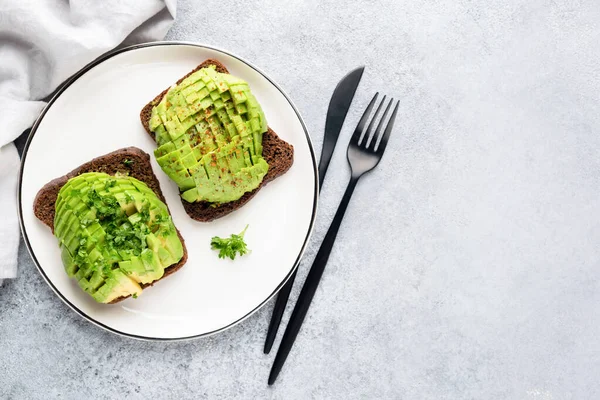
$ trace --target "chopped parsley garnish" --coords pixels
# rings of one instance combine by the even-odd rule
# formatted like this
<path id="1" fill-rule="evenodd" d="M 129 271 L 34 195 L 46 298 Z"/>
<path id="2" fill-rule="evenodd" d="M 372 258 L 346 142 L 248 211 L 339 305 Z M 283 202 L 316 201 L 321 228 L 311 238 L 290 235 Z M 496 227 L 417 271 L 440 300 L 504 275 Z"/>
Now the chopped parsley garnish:
<path id="1" fill-rule="evenodd" d="M 108 189 L 112 188 L 112 187 L 116 186 L 117 183 L 116 180 L 112 179 L 105 181 L 104 189 L 108 191 Z"/>
<path id="2" fill-rule="evenodd" d="M 90 190 L 88 194 L 88 198 L 87 203 L 90 208 L 95 208 L 97 217 L 102 220 L 107 219 L 114 219 L 120 210 L 117 200 L 112 196 L 102 196 L 95 190 Z M 105 184 L 106 189 L 107 184 Z"/>
<path id="3" fill-rule="evenodd" d="M 149 206 L 146 204 L 139 212 L 141 218 L 141 222 L 147 223 L 150 219 Z"/>
<path id="4" fill-rule="evenodd" d="M 133 165 L 133 161 L 129 159 L 125 159 L 123 162 L 124 165 L 128 167 L 131 167 Z"/>
<path id="5" fill-rule="evenodd" d="M 133 293 L 132 296 L 134 299 L 137 299 L 138 297 L 137 293 Z"/>
<path id="6" fill-rule="evenodd" d="M 243 231 L 238 234 L 233 234 L 228 238 L 221 238 L 215 235 L 211 240 L 211 248 L 214 250 L 219 250 L 218 258 L 224 258 L 228 257 L 233 261 L 239 252 L 240 257 L 249 252 L 246 244 L 243 239 L 248 226 L 247 224 Z"/>
<path id="7" fill-rule="evenodd" d="M 102 222 L 102 225 L 105 232 L 105 242 L 99 247 L 111 251 L 130 253 L 138 257 L 147 246 L 146 236 L 151 232 L 147 225 L 150 219 L 149 204 L 144 204 L 140 212 L 141 216 L 140 221 L 132 224 L 114 196 L 110 194 L 104 195 L 99 194 L 96 190 L 90 190 L 87 194 L 87 203 L 89 207 L 95 209 L 98 220 Z M 88 255 L 84 248 L 85 242 L 80 242 L 79 252 L 83 253 L 78 255 L 82 262 Z M 111 182 L 116 182 L 113 180 L 105 183 L 105 189 L 115 186 Z M 87 226 L 92 222 L 84 219 L 81 223 L 82 228 Z"/>

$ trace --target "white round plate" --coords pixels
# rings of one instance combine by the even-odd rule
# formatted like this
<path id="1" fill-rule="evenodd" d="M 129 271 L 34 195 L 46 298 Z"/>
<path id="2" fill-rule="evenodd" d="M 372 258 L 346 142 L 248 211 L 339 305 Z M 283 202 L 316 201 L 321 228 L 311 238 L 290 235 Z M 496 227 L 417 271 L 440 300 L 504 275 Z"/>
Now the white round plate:
<path id="1" fill-rule="evenodd" d="M 286 94 L 265 74 L 249 63 L 227 52 L 206 46 L 179 42 L 160 42 L 133 46 L 113 52 L 88 65 L 59 90 L 34 125 L 23 154 L 19 186 L 19 210 L 23 236 L 33 259 L 44 278 L 61 299 L 84 318 L 112 332 L 140 339 L 161 340 L 176 340 L 200 337 L 222 331 L 246 318 L 267 302 L 282 286 L 296 267 L 311 233 L 317 206 L 317 170 L 312 146 L 305 126 L 298 112 Z M 98 304 L 78 287 L 77 283 L 66 275 L 61 260 L 57 241 L 48 227 L 35 218 L 33 211 L 34 198 L 43 185 L 94 158 L 127 146 L 136 146 L 151 154 L 156 146 L 140 124 L 139 113 L 143 106 L 181 77 L 208 58 L 218 59 L 235 75 L 247 81 L 265 111 L 269 125 L 280 137 L 294 146 L 294 164 L 287 173 L 265 186 L 254 198 L 236 212 L 210 223 L 199 223 L 188 217 L 181 204 L 176 185 L 164 174 L 152 156 L 152 164 L 177 227 L 186 241 L 189 259 L 182 269 L 148 289 L 137 299 L 131 298 L 114 305 Z M 245 238 L 251 253 L 234 261 L 218 259 L 216 252 L 210 249 L 211 236 L 227 236 L 240 231 L 249 223 Z"/>

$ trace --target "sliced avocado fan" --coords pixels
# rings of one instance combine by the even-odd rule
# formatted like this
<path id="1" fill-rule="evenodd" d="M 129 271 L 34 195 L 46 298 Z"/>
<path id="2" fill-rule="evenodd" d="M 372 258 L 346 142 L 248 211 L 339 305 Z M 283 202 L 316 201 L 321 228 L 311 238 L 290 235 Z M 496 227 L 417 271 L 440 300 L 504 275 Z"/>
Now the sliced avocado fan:
<path id="1" fill-rule="evenodd" d="M 204 201 L 214 203 L 224 203 L 237 200 L 245 193 L 253 190 L 259 186 L 268 171 L 268 165 L 262 156 L 262 138 L 267 129 L 267 122 L 261 107 L 245 81 L 228 74 L 218 73 L 212 66 L 196 71 L 177 85 L 171 87 L 157 106 L 153 107 L 149 124 L 150 130 L 154 133 L 158 147 L 154 153 L 161 168 L 178 185 L 183 199 L 189 202 Z"/>
<path id="2" fill-rule="evenodd" d="M 165 268 L 178 262 L 183 256 L 183 247 L 166 206 L 146 184 L 134 178 L 126 176 L 111 176 L 107 174 L 91 172 L 72 178 L 60 189 L 55 205 L 54 234 L 58 239 L 64 266 L 68 276 L 76 279 L 80 287 L 98 302 L 107 303 L 118 298 L 130 295 L 137 297 L 142 291 L 141 284 L 148 284 L 162 278 Z"/>

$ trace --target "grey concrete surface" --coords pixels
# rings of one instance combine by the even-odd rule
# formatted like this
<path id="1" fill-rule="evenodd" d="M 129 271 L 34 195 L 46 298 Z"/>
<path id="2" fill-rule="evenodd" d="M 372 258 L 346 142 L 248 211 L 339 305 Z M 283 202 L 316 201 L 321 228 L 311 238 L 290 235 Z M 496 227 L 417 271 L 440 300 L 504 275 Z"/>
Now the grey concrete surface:
<path id="1" fill-rule="evenodd" d="M 113 336 L 82 320 L 58 300 L 42 280 L 22 246 L 20 253 L 19 277 L 0 288 L 0 399 L 94 398 L 163 399 L 235 398 L 248 399 L 515 399 L 543 400 L 600 398 L 600 148 L 600 5 L 596 0 L 376 1 L 184 1 L 179 2 L 178 19 L 167 39 L 196 41 L 226 48 L 263 68 L 290 94 L 304 116 L 319 153 L 327 104 L 337 80 L 353 67 L 364 63 L 367 67 L 325 183 L 315 234 L 299 274 L 301 282 L 331 219 L 349 176 L 343 149 L 363 107 L 376 90 L 402 99 L 397 129 L 379 169 L 359 184 L 311 311 L 277 384 L 268 388 L 266 382 L 272 359 L 261 352 L 272 302 L 243 323 L 216 337 L 179 344 L 144 343 Z"/>

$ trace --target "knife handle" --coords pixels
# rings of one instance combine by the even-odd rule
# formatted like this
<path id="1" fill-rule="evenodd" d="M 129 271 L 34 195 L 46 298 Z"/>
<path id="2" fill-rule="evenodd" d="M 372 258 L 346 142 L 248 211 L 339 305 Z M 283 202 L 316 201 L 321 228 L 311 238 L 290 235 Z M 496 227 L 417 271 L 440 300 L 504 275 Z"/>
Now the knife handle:
<path id="1" fill-rule="evenodd" d="M 278 294 L 276 300 L 269 325 L 264 347 L 263 352 L 268 355 L 271 350 L 276 336 L 293 286 L 299 265 L 298 265 L 288 280 L 281 289 Z"/>
<path id="2" fill-rule="evenodd" d="M 293 345 L 308 311 L 310 305 L 315 294 L 328 261 L 346 210 L 360 176 L 355 177 L 353 176 L 350 181 L 337 211 L 312 265 L 291 316 L 286 329 L 276 356 L 269 376 L 268 383 L 270 386 L 274 383 L 282 368 Z"/>
<path id="3" fill-rule="evenodd" d="M 264 354 L 268 354 L 271 350 L 287 304 L 295 279 L 299 264 L 296 269 L 281 289 L 277 296 L 273 310 L 263 350 Z M 318 174 L 319 192 L 321 191 L 324 180 L 337 140 L 333 141 L 324 141 L 318 168 Z"/>

